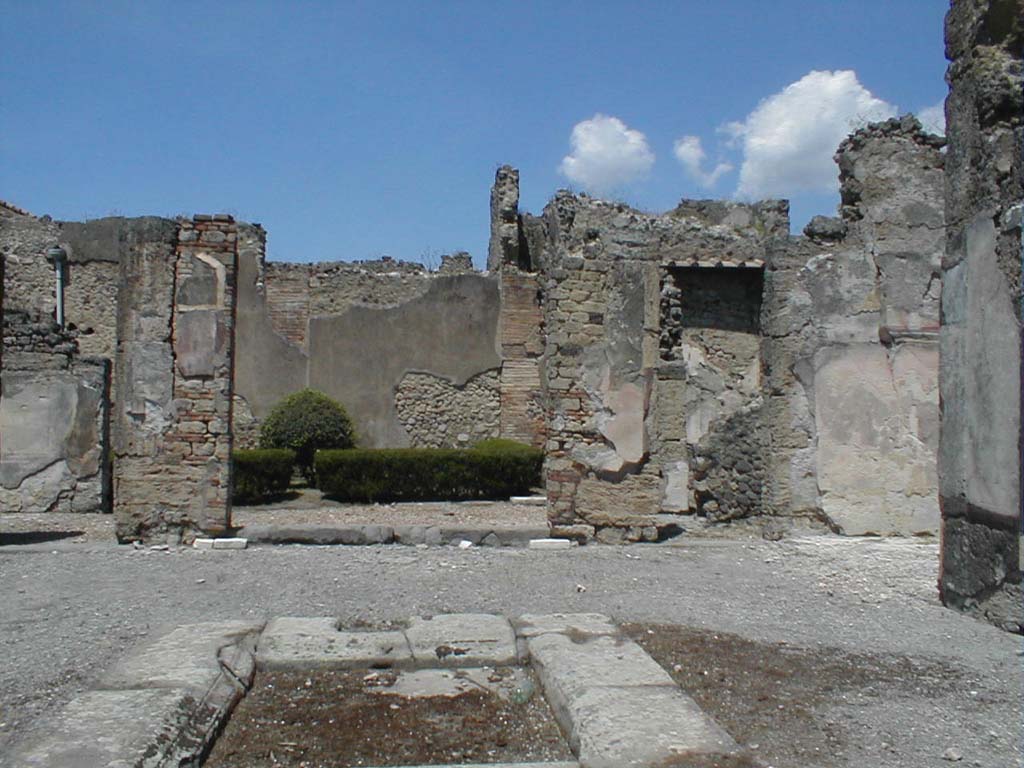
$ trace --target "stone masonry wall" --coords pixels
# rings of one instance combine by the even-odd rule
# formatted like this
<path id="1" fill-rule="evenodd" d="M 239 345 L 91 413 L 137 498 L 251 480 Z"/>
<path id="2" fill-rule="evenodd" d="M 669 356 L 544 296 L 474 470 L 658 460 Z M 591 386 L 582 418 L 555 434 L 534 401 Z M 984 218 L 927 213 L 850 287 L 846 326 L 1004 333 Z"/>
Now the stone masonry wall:
<path id="1" fill-rule="evenodd" d="M 761 513 L 765 437 L 761 422 L 761 354 L 760 325 L 762 269 L 690 267 L 664 269 L 661 280 L 660 329 L 660 362 L 658 370 L 658 399 L 655 425 L 667 488 L 661 507 L 666 512 L 695 512 L 716 522 Z"/>
<path id="2" fill-rule="evenodd" d="M 546 337 L 544 376 L 549 397 L 546 478 L 550 518 L 557 532 L 593 535 L 604 541 L 654 540 L 664 520 L 659 513 L 685 502 L 691 491 L 685 435 L 691 413 L 686 391 L 703 372 L 687 354 L 687 362 L 661 360 L 662 286 L 669 269 L 761 269 L 767 238 L 783 236 L 788 227 L 785 204 L 770 202 L 749 206 L 686 200 L 679 208 L 661 216 L 645 214 L 622 205 L 559 192 L 543 215 L 548 238 L 541 257 Z M 704 479 L 715 483 L 710 472 Z"/>
<path id="3" fill-rule="evenodd" d="M 469 447 L 485 439 L 498 437 L 500 405 L 499 376 L 496 371 L 487 371 L 471 378 L 460 386 L 440 377 L 427 373 L 409 372 L 400 380 L 395 398 L 395 402 L 398 418 L 407 433 L 411 447 Z"/>
<path id="4" fill-rule="evenodd" d="M 160 539 L 187 540 L 201 533 L 218 534 L 230 526 L 230 463 L 237 245 L 237 228 L 231 216 L 195 216 L 193 221 L 167 222 L 136 244 L 122 260 L 122 283 L 118 357 L 122 396 L 118 409 L 115 473 L 116 530 L 119 541 Z"/>
<path id="5" fill-rule="evenodd" d="M 11 512 L 101 512 L 110 510 L 110 468 L 108 458 L 110 365 L 106 359 L 80 357 L 76 331 L 64 330 L 49 318 L 10 308 L 3 313 L 3 367 L 0 378 L 0 510 Z"/>
<path id="6" fill-rule="evenodd" d="M 385 258 L 377 261 L 347 262 L 320 262 L 308 264 L 280 262 L 265 262 L 263 284 L 267 309 L 274 328 L 284 338 L 302 348 L 306 349 L 308 324 L 311 317 L 341 314 L 351 306 L 394 306 L 425 294 L 433 276 L 424 265 Z M 445 273 L 454 274 L 459 271 L 449 267 Z"/>
<path id="7" fill-rule="evenodd" d="M 973 613 L 1018 633 L 1024 624 L 1024 595 L 1021 588 L 1022 442 L 1021 432 L 1022 392 L 1022 250 L 1021 227 L 1024 192 L 1024 82 L 1022 56 L 1024 45 L 1024 5 L 1018 0 L 955 0 L 946 18 L 947 81 L 950 89 L 946 104 L 948 147 L 946 170 L 946 235 L 942 274 L 941 441 L 939 471 L 943 539 L 940 590 L 944 604 Z"/>

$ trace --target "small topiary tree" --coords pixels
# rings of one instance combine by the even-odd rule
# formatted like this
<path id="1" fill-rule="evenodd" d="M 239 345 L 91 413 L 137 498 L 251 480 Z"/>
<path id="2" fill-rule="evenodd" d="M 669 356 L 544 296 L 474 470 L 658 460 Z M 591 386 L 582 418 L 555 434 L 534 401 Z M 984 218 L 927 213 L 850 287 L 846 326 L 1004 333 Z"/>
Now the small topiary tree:
<path id="1" fill-rule="evenodd" d="M 260 448 L 280 448 L 293 450 L 296 455 L 296 464 L 310 485 L 315 481 L 314 458 L 316 450 L 323 448 L 338 449 L 354 447 L 354 431 L 350 420 L 343 406 L 322 393 L 311 389 L 305 389 L 285 398 L 275 405 L 261 426 Z"/>

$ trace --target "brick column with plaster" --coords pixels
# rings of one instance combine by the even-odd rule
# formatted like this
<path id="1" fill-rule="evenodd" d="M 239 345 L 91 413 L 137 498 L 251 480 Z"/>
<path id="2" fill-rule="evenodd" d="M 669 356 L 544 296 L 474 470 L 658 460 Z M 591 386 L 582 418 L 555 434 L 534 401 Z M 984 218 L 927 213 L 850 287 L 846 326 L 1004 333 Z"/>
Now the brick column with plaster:
<path id="1" fill-rule="evenodd" d="M 230 526 L 230 462 L 237 254 L 237 227 L 230 215 L 195 216 L 192 221 L 180 221 L 172 252 L 169 248 L 141 249 L 123 262 L 121 313 L 118 355 L 123 386 L 115 451 L 115 509 L 118 540 L 189 540 L 199 533 L 217 535 Z"/>

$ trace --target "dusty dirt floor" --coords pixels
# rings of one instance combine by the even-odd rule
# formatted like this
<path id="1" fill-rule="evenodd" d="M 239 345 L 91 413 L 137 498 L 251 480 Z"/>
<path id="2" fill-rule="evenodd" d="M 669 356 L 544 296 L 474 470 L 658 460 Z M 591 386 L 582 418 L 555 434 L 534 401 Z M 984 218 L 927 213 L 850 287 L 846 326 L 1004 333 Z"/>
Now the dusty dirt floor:
<path id="1" fill-rule="evenodd" d="M 963 671 L 954 666 L 902 657 L 792 647 L 787 642 L 759 643 L 731 634 L 671 625 L 631 623 L 622 628 L 648 652 L 699 705 L 755 757 L 751 765 L 779 768 L 834 767 L 846 765 L 850 734 L 830 708 L 838 704 L 864 706 L 883 695 L 910 702 L 917 696 L 940 698 L 953 695 L 964 688 Z M 884 731 L 877 734 L 880 749 L 893 749 Z"/>
<path id="2" fill-rule="evenodd" d="M 550 710 L 533 681 L 527 689 L 532 695 L 508 700 L 476 687 L 454 696 L 410 697 L 386 693 L 394 680 L 394 672 L 381 672 L 320 670 L 307 672 L 261 672 L 252 690 L 239 705 L 204 766 L 208 768 L 349 768 L 353 766 L 375 766 L 544 761 L 568 760 L 572 758 Z"/>
<path id="3" fill-rule="evenodd" d="M 514 617 L 528 613 L 601 612 L 619 622 L 674 626 L 671 649 L 650 648 L 692 694 L 761 761 L 779 768 L 942 768 L 953 765 L 999 768 L 1021 767 L 1023 639 L 941 606 L 937 597 L 938 544 L 933 540 L 883 539 L 794 534 L 768 541 L 752 526 L 723 526 L 710 536 L 687 533 L 660 544 L 579 547 L 556 552 L 506 548 L 261 546 L 242 551 L 136 548 L 114 544 L 110 516 L 0 514 L 0 649 L 0 766 L 9 747 L 48 729 L 47 717 L 97 681 L 127 650 L 183 623 L 234 619 L 265 621 L 276 616 L 335 616 L 348 626 L 447 612 L 492 612 Z"/>
<path id="4" fill-rule="evenodd" d="M 498 501 L 435 502 L 381 504 L 346 504 L 324 497 L 319 490 L 294 485 L 286 497 L 263 504 L 234 507 L 232 523 L 236 528 L 253 523 L 289 525 L 310 523 L 322 525 L 331 523 L 396 525 L 407 524 L 446 526 L 460 525 L 506 527 L 524 526 L 541 527 L 547 525 L 545 506 L 535 506 Z"/>

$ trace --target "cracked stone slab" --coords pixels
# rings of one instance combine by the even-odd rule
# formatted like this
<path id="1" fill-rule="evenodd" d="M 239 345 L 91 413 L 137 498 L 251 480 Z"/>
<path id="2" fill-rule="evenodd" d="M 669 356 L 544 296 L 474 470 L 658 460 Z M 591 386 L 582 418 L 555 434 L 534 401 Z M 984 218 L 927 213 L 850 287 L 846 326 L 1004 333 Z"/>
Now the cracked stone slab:
<path id="1" fill-rule="evenodd" d="M 155 744 L 170 744 L 177 741 L 195 701 L 187 690 L 170 688 L 155 688 L 142 690 L 108 690 L 88 692 L 77 697 L 52 719 L 46 735 L 15 754 L 13 765 L 22 768 L 107 768 L 111 766 L 153 765 Z"/>
<path id="2" fill-rule="evenodd" d="M 427 667 L 454 667 L 507 666 L 516 664 L 518 659 L 515 634 L 510 623 L 502 616 L 487 614 L 443 614 L 429 619 L 413 618 L 406 633 L 416 666 Z"/>
<path id="3" fill-rule="evenodd" d="M 572 724 L 569 741 L 584 768 L 616 768 L 666 765 L 671 758 L 687 755 L 721 755 L 738 753 L 739 748 L 733 739 L 701 710 L 697 704 L 677 687 L 651 686 L 628 687 L 609 686 L 590 688 L 571 703 L 569 714 Z"/>
<path id="4" fill-rule="evenodd" d="M 270 668 L 312 667 L 348 669 L 412 666 L 413 657 L 404 633 L 397 631 L 367 632 L 342 631 L 337 628 L 337 619 L 330 617 L 303 618 L 295 617 L 284 617 L 272 620 L 259 638 L 256 655 L 258 664 Z"/>
<path id="5" fill-rule="evenodd" d="M 181 626 L 131 652 L 117 663 L 102 679 L 99 687 L 111 689 L 144 688 L 181 688 L 203 692 L 209 690 L 220 677 L 222 652 L 227 646 L 237 645 L 249 635 L 260 630 L 261 624 L 245 621 L 206 622 Z M 231 656 L 239 669 L 245 669 L 247 665 L 235 652 Z"/>
<path id="6" fill-rule="evenodd" d="M 555 633 L 579 636 L 584 635 L 618 635 L 619 629 L 606 615 L 594 613 L 558 613 L 545 615 L 524 614 L 513 622 L 518 636 L 525 638 L 537 637 L 544 634 Z"/>

